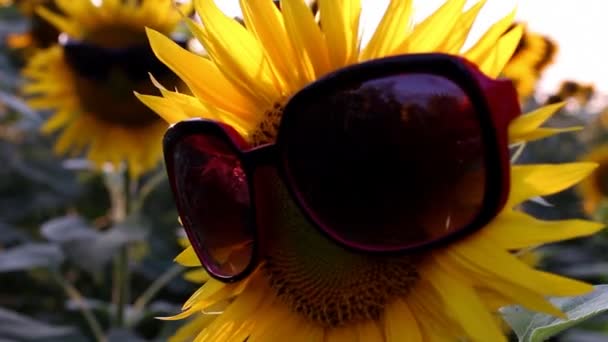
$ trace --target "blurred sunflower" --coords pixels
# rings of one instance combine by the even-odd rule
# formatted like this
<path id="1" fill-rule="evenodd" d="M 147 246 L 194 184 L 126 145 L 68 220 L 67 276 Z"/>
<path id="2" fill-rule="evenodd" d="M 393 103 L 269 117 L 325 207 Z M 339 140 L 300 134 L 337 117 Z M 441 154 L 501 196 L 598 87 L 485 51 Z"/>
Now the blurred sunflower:
<path id="1" fill-rule="evenodd" d="M 524 28 L 524 32 L 512 56 L 502 71 L 502 75 L 512 80 L 522 101 L 533 95 L 536 85 L 546 68 L 553 63 L 558 50 L 558 45 L 548 37 L 528 30 Z M 505 33 L 505 34 L 518 27 L 515 23 Z"/>
<path id="2" fill-rule="evenodd" d="M 547 100 L 547 104 L 556 103 L 566 101 L 572 99 L 576 100 L 580 106 L 584 107 L 589 103 L 595 93 L 595 87 L 591 84 L 584 84 L 574 81 L 570 80 L 566 80 L 561 83 L 557 92 L 549 96 Z"/>
<path id="3" fill-rule="evenodd" d="M 9 48 L 23 50 L 23 54 L 26 58 L 33 53 L 35 48 L 45 48 L 57 42 L 59 31 L 40 16 L 35 10 L 36 7 L 42 5 L 48 6 L 50 10 L 54 11 L 58 10 L 51 0 L 18 0 L 18 1 L 6 3 L 5 5 L 14 5 L 24 17 L 28 19 L 29 23 L 29 30 L 25 32 L 11 33 L 6 36 L 6 44 Z"/>
<path id="4" fill-rule="evenodd" d="M 131 1 L 122 0 L 86 1 L 56 0 L 55 4 L 62 15 L 40 6 L 36 12 L 61 31 L 60 43 L 40 51 L 33 56 L 22 73 L 29 79 L 23 90 L 30 96 L 29 104 L 36 109 L 51 109 L 55 112 L 42 129 L 47 133 L 62 130 L 55 147 L 58 153 L 80 153 L 86 149 L 88 158 L 97 165 L 107 162 L 115 164 L 126 162 L 131 176 L 135 177 L 157 165 L 161 157 L 160 141 L 167 124 L 134 97 L 132 90 L 144 92 L 154 91 L 155 87 L 150 85 L 148 72 L 153 72 L 159 80 L 174 87 L 180 84 L 175 75 L 156 59 L 150 50 L 143 27 L 149 27 L 167 34 L 173 32 L 184 13 L 190 11 L 191 5 L 187 4 L 178 7 L 170 0 L 153 0 Z"/>
<path id="5" fill-rule="evenodd" d="M 499 307 L 517 303 L 533 310 L 563 316 L 545 297 L 579 295 L 592 290 L 590 285 L 533 269 L 511 252 L 556 241 L 596 233 L 603 225 L 581 220 L 544 222 L 513 209 L 527 199 L 557 192 L 571 186 L 590 174 L 595 167 L 594 163 L 572 163 L 559 165 L 512 165 L 512 188 L 507 207 L 487 227 L 466 238 L 446 246 L 414 255 L 379 258 L 352 252 L 334 244 L 311 227 L 274 175 L 269 175 L 269 186 L 264 190 L 265 204 L 276 215 L 266 228 L 273 237 L 271 250 L 264 252 L 262 265 L 245 280 L 229 285 L 210 278 L 184 305 L 183 311 L 171 319 L 193 318 L 170 341 L 442 341 L 446 340 L 507 341 L 493 314 Z M 185 82 L 194 97 L 161 88 L 162 96 L 137 95 L 170 123 L 194 117 L 203 117 L 226 122 L 234 127 L 254 145 L 274 140 L 282 103 L 302 87 L 329 72 L 350 64 L 391 55 L 435 51 L 462 55 L 475 63 L 489 76 L 498 76 L 516 49 L 523 31 L 520 25 L 508 31 L 513 21 L 513 13 L 498 21 L 468 50 L 461 49 L 485 0 L 465 10 L 465 0 L 448 1 L 418 25 L 410 25 L 413 12 L 410 1 L 392 0 L 372 38 L 364 48 L 360 46 L 359 28 L 360 4 L 358 0 L 319 0 L 319 24 L 303 0 L 282 0 L 280 11 L 270 0 L 240 1 L 244 16 L 244 26 L 223 14 L 211 0 L 198 0 L 194 5 L 205 26 L 188 20 L 189 27 L 208 51 L 210 60 L 184 50 L 159 32 L 147 30 L 155 54 Z M 540 127 L 561 105 L 555 104 L 524 115 L 512 123 L 509 134 L 511 143 L 521 143 L 554 134 L 561 130 Z M 177 261 L 187 266 L 201 266 L 193 250 L 189 247 L 177 257 Z"/>
<path id="6" fill-rule="evenodd" d="M 588 215 L 595 215 L 602 201 L 608 197 L 608 144 L 604 144 L 593 148 L 593 149 L 581 158 L 582 161 L 589 162 L 593 162 L 599 164 L 598 168 L 594 170 L 591 176 L 582 181 L 578 186 L 578 190 L 583 200 L 583 208 Z"/>

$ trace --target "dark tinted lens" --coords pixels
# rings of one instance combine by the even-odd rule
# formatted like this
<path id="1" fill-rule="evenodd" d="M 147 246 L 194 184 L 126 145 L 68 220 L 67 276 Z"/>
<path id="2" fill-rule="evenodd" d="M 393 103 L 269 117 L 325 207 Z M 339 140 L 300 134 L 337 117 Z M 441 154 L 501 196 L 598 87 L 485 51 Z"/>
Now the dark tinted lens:
<path id="1" fill-rule="evenodd" d="M 111 55 L 107 53 L 104 49 L 93 45 L 80 42 L 69 42 L 64 45 L 64 57 L 67 64 L 81 76 L 92 80 L 99 81 L 104 80 L 107 76 L 112 63 Z"/>
<path id="2" fill-rule="evenodd" d="M 148 80 L 151 74 L 157 78 L 171 74 L 170 69 L 157 59 L 150 46 L 147 43 L 146 45 L 136 46 L 114 50 L 114 59 L 117 67 L 121 68 L 129 76 L 131 80 L 136 81 Z M 180 46 L 185 47 L 186 44 L 182 42 L 177 42 Z"/>
<path id="3" fill-rule="evenodd" d="M 160 77 L 172 73 L 164 64 L 157 59 L 149 45 L 138 45 L 121 48 L 106 48 L 83 42 L 77 41 L 72 41 L 64 44 L 64 56 L 66 61 L 80 76 L 97 81 L 103 81 L 109 77 L 112 67 L 121 70 L 128 76 L 131 81 L 137 81 L 148 80 L 150 72 L 156 77 Z M 178 42 L 183 48 L 186 43 Z"/>
<path id="4" fill-rule="evenodd" d="M 181 218 L 192 244 L 201 260 L 211 273 L 223 277 L 229 277 L 239 274 L 247 267 L 253 255 L 253 234 L 250 222 L 250 199 L 247 178 L 239 160 L 230 146 L 222 139 L 211 136 L 189 135 L 176 144 L 173 155 L 173 168 L 175 195 Z"/>
<path id="5" fill-rule="evenodd" d="M 476 218 L 484 199 L 486 174 L 481 129 L 478 116 L 465 92 L 450 80 L 429 74 L 404 74 L 374 80 L 348 87 L 298 105 L 290 115 L 285 131 L 287 170 L 304 204 L 323 225 L 341 239 L 370 248 L 398 248 L 431 241 L 461 229 Z"/>

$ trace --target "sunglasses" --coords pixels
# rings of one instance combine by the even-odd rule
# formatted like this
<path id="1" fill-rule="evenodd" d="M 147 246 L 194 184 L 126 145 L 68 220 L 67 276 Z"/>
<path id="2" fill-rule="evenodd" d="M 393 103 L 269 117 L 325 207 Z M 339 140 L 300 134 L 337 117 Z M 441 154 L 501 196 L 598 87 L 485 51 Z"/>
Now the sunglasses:
<path id="1" fill-rule="evenodd" d="M 127 76 L 133 81 L 143 81 L 148 80 L 150 73 L 158 77 L 172 73 L 169 69 L 161 62 L 155 56 L 149 44 L 136 45 L 125 47 L 115 48 L 111 48 L 100 46 L 82 41 L 69 38 L 61 42 L 64 52 L 64 58 L 67 64 L 81 76 L 87 79 L 100 82 L 108 79 L 111 75 L 112 69 L 117 69 Z M 176 41 L 182 47 L 186 47 L 186 41 Z"/>
<path id="2" fill-rule="evenodd" d="M 292 97 L 285 106 L 275 143 L 252 147 L 231 127 L 223 123 L 199 119 L 180 122 L 170 127 L 164 138 L 164 157 L 175 201 L 186 233 L 203 266 L 214 278 L 227 282 L 243 279 L 259 262 L 259 230 L 256 224 L 255 192 L 253 178 L 257 168 L 263 165 L 275 167 L 292 198 L 312 225 L 336 243 L 354 251 L 369 253 L 404 253 L 424 250 L 465 236 L 482 227 L 495 217 L 505 204 L 509 190 L 509 170 L 508 123 L 521 114 L 517 95 L 510 80 L 493 80 L 480 72 L 475 65 L 459 57 L 443 54 L 411 54 L 378 59 L 343 68 L 307 86 Z"/>

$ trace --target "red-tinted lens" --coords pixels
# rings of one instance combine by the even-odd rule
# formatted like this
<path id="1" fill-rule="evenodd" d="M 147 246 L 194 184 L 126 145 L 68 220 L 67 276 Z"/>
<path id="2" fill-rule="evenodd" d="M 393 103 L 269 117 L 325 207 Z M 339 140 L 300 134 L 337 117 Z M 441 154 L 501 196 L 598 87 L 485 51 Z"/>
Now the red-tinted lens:
<path id="1" fill-rule="evenodd" d="M 384 250 L 398 249 L 433 241 L 464 228 L 477 217 L 484 201 L 486 171 L 482 133 L 479 116 L 466 93 L 454 82 L 437 75 L 414 73 L 381 78 L 335 90 L 330 94 L 325 94 L 289 110 L 289 121 L 284 132 L 286 169 L 300 202 L 321 226 L 339 240 L 360 248 Z"/>
<path id="2" fill-rule="evenodd" d="M 203 264 L 212 274 L 222 277 L 231 277 L 239 274 L 248 266 L 253 256 L 253 244 L 254 236 L 250 219 L 250 200 L 248 180 L 236 152 L 224 138 L 211 135 L 187 135 L 175 144 L 172 157 L 174 191 L 181 218 L 190 240 Z"/>

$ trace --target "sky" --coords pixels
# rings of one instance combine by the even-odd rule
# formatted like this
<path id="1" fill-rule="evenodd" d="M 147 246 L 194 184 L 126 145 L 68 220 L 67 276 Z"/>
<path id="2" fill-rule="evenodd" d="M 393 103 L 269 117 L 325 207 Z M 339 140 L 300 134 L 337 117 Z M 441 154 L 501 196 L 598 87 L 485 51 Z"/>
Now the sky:
<path id="1" fill-rule="evenodd" d="M 593 83 L 601 93 L 608 95 L 608 39 L 601 32 L 608 33 L 608 21 L 605 17 L 608 13 L 608 0 L 488 0 L 471 34 L 471 39 L 479 37 L 490 24 L 516 8 L 516 19 L 527 23 L 530 30 L 547 35 L 559 44 L 559 51 L 555 62 L 545 73 L 539 84 L 539 93 L 549 93 L 557 89 L 561 81 L 567 79 L 587 83 Z M 364 32 L 371 31 L 382 15 L 389 0 L 362 0 L 363 12 L 362 22 Z M 414 0 L 415 14 L 415 21 L 422 19 L 443 3 L 445 0 Z M 220 8 L 231 15 L 239 14 L 238 0 L 216 0 Z M 475 2 L 469 0 L 469 5 Z"/>

